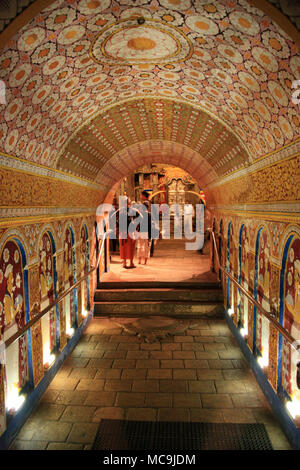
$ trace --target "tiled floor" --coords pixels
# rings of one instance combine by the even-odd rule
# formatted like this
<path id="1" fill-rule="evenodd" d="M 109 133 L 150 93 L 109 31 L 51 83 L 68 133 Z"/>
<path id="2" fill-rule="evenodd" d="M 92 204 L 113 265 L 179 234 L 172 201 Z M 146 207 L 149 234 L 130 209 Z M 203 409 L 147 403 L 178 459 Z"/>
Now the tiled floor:
<path id="1" fill-rule="evenodd" d="M 16 449 L 90 449 L 96 433 L 99 421 L 103 418 L 138 420 L 226 422 L 236 422 L 241 423 L 264 422 L 274 449 L 291 449 L 283 434 L 232 335 L 225 320 L 186 320 L 189 326 L 184 331 L 160 341 L 149 343 L 117 326 L 112 319 L 92 319 L 81 340 L 67 359 L 45 393 L 35 411 L 22 428 L 11 448 Z"/>
<path id="2" fill-rule="evenodd" d="M 80 341 L 65 362 L 40 401 L 35 411 L 25 424 L 12 445 L 11 449 L 90 449 L 96 433 L 99 421 L 103 418 L 135 420 L 226 422 L 245 423 L 264 422 L 275 449 L 291 449 L 228 327 L 225 320 L 201 319 L 184 321 L 184 329 L 171 329 L 171 336 L 156 342 L 148 342 L 140 338 L 124 327 L 131 319 L 95 319 L 91 320 Z M 216 276 L 209 271 L 209 245 L 205 246 L 204 255 L 191 251 L 184 251 L 184 241 L 168 240 L 159 242 L 155 249 L 155 254 L 146 267 L 142 265 L 132 270 L 123 270 L 119 256 L 114 256 L 110 271 L 102 280 L 114 281 L 155 280 L 166 281 L 215 280 Z M 156 317 L 150 326 L 163 328 L 167 321 Z"/>

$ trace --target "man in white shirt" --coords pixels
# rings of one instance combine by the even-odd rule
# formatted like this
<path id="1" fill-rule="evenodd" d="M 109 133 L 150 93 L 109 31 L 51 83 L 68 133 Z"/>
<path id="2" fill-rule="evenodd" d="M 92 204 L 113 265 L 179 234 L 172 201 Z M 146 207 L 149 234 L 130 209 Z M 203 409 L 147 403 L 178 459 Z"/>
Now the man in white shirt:
<path id="1" fill-rule="evenodd" d="M 185 237 L 188 238 L 192 238 L 193 231 L 192 222 L 193 222 L 194 210 L 193 205 L 189 202 L 191 201 L 186 201 L 185 205 L 184 206 L 184 223 Z"/>

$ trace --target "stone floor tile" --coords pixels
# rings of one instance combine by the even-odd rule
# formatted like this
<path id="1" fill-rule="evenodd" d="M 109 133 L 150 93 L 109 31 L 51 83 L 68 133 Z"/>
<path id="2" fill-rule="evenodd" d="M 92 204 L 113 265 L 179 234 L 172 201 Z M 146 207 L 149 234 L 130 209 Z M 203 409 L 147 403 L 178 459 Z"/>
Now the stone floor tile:
<path id="1" fill-rule="evenodd" d="M 47 450 L 64 451 L 70 451 L 83 450 L 83 444 L 77 444 L 65 442 L 64 443 L 52 442 L 47 445 Z"/>
<path id="2" fill-rule="evenodd" d="M 85 401 L 85 405 L 100 407 L 109 406 L 113 406 L 115 402 L 116 396 L 116 392 L 106 391 L 92 391 L 94 392 L 89 392 Z"/>
<path id="3" fill-rule="evenodd" d="M 103 357 L 109 359 L 125 359 L 127 354 L 127 351 L 123 350 L 108 350 L 110 351 L 106 351 L 103 353 Z"/>
<path id="4" fill-rule="evenodd" d="M 145 406 L 148 407 L 157 407 L 155 408 L 161 407 L 159 408 L 166 407 L 172 407 L 172 394 L 170 393 L 165 393 L 159 392 L 161 393 L 146 393 L 145 402 Z"/>
<path id="5" fill-rule="evenodd" d="M 164 360 L 168 360 L 172 359 L 172 351 L 150 351 L 150 355 L 149 358 L 152 359 Z"/>
<path id="6" fill-rule="evenodd" d="M 159 408 L 157 417 L 158 421 L 164 421 L 168 422 L 173 421 L 187 422 L 190 421 L 190 413 L 188 408 Z"/>
<path id="7" fill-rule="evenodd" d="M 239 369 L 249 369 L 249 366 L 246 360 L 244 359 L 233 359 L 232 361 L 234 368 Z"/>
<path id="8" fill-rule="evenodd" d="M 136 361 L 136 368 L 139 369 L 139 368 L 144 369 L 158 369 L 159 367 L 159 360 L 155 359 L 142 359 Z"/>
<path id="9" fill-rule="evenodd" d="M 182 350 L 185 351 L 204 351 L 204 347 L 202 343 L 198 342 L 199 343 L 195 342 L 196 343 L 182 343 Z"/>
<path id="10" fill-rule="evenodd" d="M 187 335 L 179 336 L 181 335 L 177 335 L 175 336 L 174 337 L 174 343 L 180 342 L 181 343 L 187 343 L 191 342 L 192 344 L 193 340 L 193 337 Z"/>
<path id="11" fill-rule="evenodd" d="M 163 350 L 162 346 L 160 342 L 155 342 L 153 343 L 141 343 L 140 348 L 141 350 L 152 351 L 158 351 Z"/>
<path id="12" fill-rule="evenodd" d="M 76 388 L 77 393 L 81 391 L 98 391 L 103 390 L 105 381 L 104 379 L 98 379 L 94 378 L 96 379 L 81 379 L 78 384 Z"/>
<path id="13" fill-rule="evenodd" d="M 283 432 L 278 426 L 278 425 L 275 426 L 265 425 L 268 434 L 273 448 L 275 450 L 293 450 L 290 445 L 287 438 Z"/>
<path id="14" fill-rule="evenodd" d="M 217 409 L 197 408 L 191 408 L 190 411 L 191 421 L 194 422 L 198 422 L 217 423 L 221 423 L 224 421 L 222 411 Z"/>
<path id="15" fill-rule="evenodd" d="M 111 368 L 114 360 L 113 359 L 105 358 L 91 358 L 88 364 L 88 368 L 92 368 L 103 369 Z"/>
<path id="16" fill-rule="evenodd" d="M 222 343 L 205 343 L 204 346 L 204 350 L 207 351 L 220 351 L 225 350 L 225 345 Z"/>
<path id="17" fill-rule="evenodd" d="M 32 440 L 28 441 L 26 440 L 16 439 L 12 444 L 10 447 L 10 450 L 45 450 L 47 446 L 47 442 L 45 441 L 38 441 Z"/>
<path id="18" fill-rule="evenodd" d="M 74 423 L 79 422 L 91 422 L 91 421 L 96 409 L 96 407 L 88 406 L 70 405 L 72 406 L 67 406 L 63 414 L 60 419 L 61 422 L 70 422 Z"/>
<path id="19" fill-rule="evenodd" d="M 119 379 L 121 376 L 122 369 L 100 369 L 102 370 L 98 370 L 94 379 L 94 380 L 103 379 L 101 378 L 110 379 Z"/>
<path id="20" fill-rule="evenodd" d="M 210 380 L 192 380 L 188 381 L 188 391 L 192 393 L 216 393 L 216 390 L 214 381 Z"/>
<path id="21" fill-rule="evenodd" d="M 87 366 L 89 359 L 87 358 L 81 357 L 77 357 L 71 358 L 73 357 L 69 357 L 64 361 L 63 365 L 66 366 L 73 368 L 80 367 L 86 367 L 86 364 Z"/>
<path id="22" fill-rule="evenodd" d="M 255 423 L 256 421 L 255 417 L 252 411 L 253 410 L 245 409 L 225 409 L 223 410 L 222 411 L 223 417 L 225 422 L 230 423 Z"/>
<path id="23" fill-rule="evenodd" d="M 107 391 L 130 391 L 132 387 L 132 380 L 128 379 L 107 379 L 104 386 L 104 390 Z"/>
<path id="24" fill-rule="evenodd" d="M 68 442 L 75 443 L 93 443 L 93 442 L 95 438 L 98 427 L 98 423 L 75 423 L 72 427 L 71 431 L 68 437 Z"/>
<path id="25" fill-rule="evenodd" d="M 52 442 L 50 441 L 61 442 L 65 442 L 70 432 L 72 427 L 71 423 L 62 422 L 58 421 L 45 421 L 41 424 L 33 435 L 32 439 L 34 440 Z"/>
<path id="26" fill-rule="evenodd" d="M 215 383 L 217 391 L 217 393 L 246 393 L 246 388 L 244 382 L 242 381 L 235 380 L 229 381 L 224 380 L 220 381 L 216 380 Z"/>
<path id="27" fill-rule="evenodd" d="M 173 356 L 173 359 L 196 359 L 195 352 L 190 350 L 185 351 L 187 350 L 183 351 L 174 351 L 172 352 Z"/>
<path id="28" fill-rule="evenodd" d="M 243 359 L 244 356 L 243 355 L 242 351 L 234 349 L 228 349 L 223 351 L 219 351 L 219 355 L 220 359 L 235 359 L 233 360 Z"/>
<path id="29" fill-rule="evenodd" d="M 159 382 L 159 386 L 160 392 L 174 392 L 172 393 L 179 392 L 187 392 L 188 390 L 187 381 L 185 380 L 160 380 Z"/>
<path id="30" fill-rule="evenodd" d="M 194 407 L 199 408 L 201 407 L 201 403 L 200 396 L 198 393 L 173 393 L 173 407 L 175 408 L 180 407 L 178 408 L 183 408 L 185 407 L 190 408 Z"/>
<path id="31" fill-rule="evenodd" d="M 69 378 L 72 379 L 77 379 L 88 378 L 93 379 L 95 376 L 97 372 L 97 369 L 94 367 L 87 367 L 83 368 L 74 368 L 71 372 Z"/>
<path id="32" fill-rule="evenodd" d="M 48 390 L 74 390 L 79 382 L 79 378 L 59 378 L 55 377 L 48 387 Z"/>
<path id="33" fill-rule="evenodd" d="M 130 408 L 126 410 L 125 420 L 141 421 L 156 421 L 157 410 L 154 408 Z"/>
<path id="34" fill-rule="evenodd" d="M 171 369 L 179 369 L 184 368 L 184 364 L 183 360 L 179 359 L 174 359 L 170 360 L 161 360 L 160 362 L 160 366 L 163 370 L 164 368 Z"/>
<path id="35" fill-rule="evenodd" d="M 232 369 L 233 367 L 232 361 L 230 360 L 221 359 L 217 360 L 213 359 L 209 359 L 208 362 L 210 370 L 211 369 Z"/>
<path id="36" fill-rule="evenodd" d="M 127 351 L 127 354 L 126 359 L 134 359 L 138 360 L 147 359 L 149 358 L 149 351 L 139 350 L 135 350 L 131 351 Z"/>
<path id="37" fill-rule="evenodd" d="M 221 380 L 223 379 L 222 370 L 214 369 L 197 369 L 197 374 L 198 380 Z"/>
<path id="38" fill-rule="evenodd" d="M 81 390 L 78 388 L 80 384 L 80 381 L 76 389 L 77 390 L 67 391 L 60 391 L 56 401 L 57 404 L 66 405 L 79 405 L 84 403 L 87 396 L 88 392 L 87 390 Z"/>
<path id="39" fill-rule="evenodd" d="M 122 408 L 116 407 L 103 407 L 99 408 L 96 410 L 92 419 L 93 422 L 100 422 L 101 419 L 124 419 L 125 414 L 125 410 Z"/>
<path id="40" fill-rule="evenodd" d="M 172 369 L 148 369 L 147 376 L 148 379 L 172 379 Z"/>
<path id="41" fill-rule="evenodd" d="M 55 390 L 47 389 L 43 396 L 42 397 L 40 401 L 41 403 L 45 402 L 50 403 L 55 403 L 58 396 L 59 396 L 60 392 L 59 390 Z"/>
<path id="42" fill-rule="evenodd" d="M 137 392 L 132 392 L 128 393 L 126 392 L 119 392 L 117 395 L 116 402 L 116 406 L 123 407 L 123 408 L 138 407 L 144 407 L 145 405 L 145 393 Z"/>
<path id="43" fill-rule="evenodd" d="M 231 396 L 233 403 L 236 408 L 260 408 L 264 405 L 264 401 L 262 397 L 256 393 L 251 393 L 247 392 L 249 393 L 232 393 Z"/>
<path id="44" fill-rule="evenodd" d="M 113 361 L 112 368 L 118 369 L 129 368 L 135 368 L 136 364 L 136 362 L 135 360 L 123 359 L 116 359 Z"/>
<path id="45" fill-rule="evenodd" d="M 37 407 L 31 416 L 32 420 L 37 420 L 41 422 L 46 420 L 47 421 L 57 421 L 60 417 L 65 409 L 65 405 L 48 403 L 43 402 L 45 403 L 39 403 Z"/>
<path id="46" fill-rule="evenodd" d="M 202 359 L 206 360 L 209 359 L 219 359 L 219 356 L 217 351 L 196 351 L 195 354 L 195 358 L 198 359 Z"/>
<path id="47" fill-rule="evenodd" d="M 242 369 L 230 369 L 226 370 L 223 370 L 222 373 L 224 377 L 225 380 L 245 380 L 250 378 L 252 379 L 251 375 L 249 371 L 250 370 Z"/>
<path id="48" fill-rule="evenodd" d="M 134 350 L 140 350 L 140 346 L 143 346 L 137 343 L 118 343 L 120 344 L 114 343 L 110 343 L 112 344 L 116 344 L 117 346 L 117 350 L 123 350 L 127 351 Z"/>
<path id="49" fill-rule="evenodd" d="M 181 379 L 185 380 L 186 379 L 195 379 L 197 378 L 197 374 L 196 369 L 173 369 L 173 379 Z"/>
<path id="50" fill-rule="evenodd" d="M 147 374 L 147 370 L 145 369 L 123 369 L 122 372 L 121 378 L 124 379 L 145 379 Z"/>
<path id="51" fill-rule="evenodd" d="M 157 380 L 134 380 L 133 382 L 132 391 L 135 392 L 158 392 L 159 390 L 159 381 Z"/>
<path id="52" fill-rule="evenodd" d="M 201 393 L 201 400 L 203 408 L 210 408 L 214 409 L 216 408 L 220 409 L 225 408 L 233 408 L 233 405 L 230 394 L 207 394 Z"/>
<path id="53" fill-rule="evenodd" d="M 193 359 L 195 360 L 184 360 L 184 362 L 185 368 L 190 369 L 190 368 L 201 369 L 208 369 L 209 367 L 208 363 L 209 364 L 207 360 L 197 359 Z"/>
<path id="54" fill-rule="evenodd" d="M 162 351 L 177 351 L 181 350 L 181 343 L 164 343 L 161 345 Z"/>
<path id="55" fill-rule="evenodd" d="M 95 351 L 105 351 L 121 349 L 122 348 L 118 348 L 118 343 L 97 343 L 95 346 Z"/>

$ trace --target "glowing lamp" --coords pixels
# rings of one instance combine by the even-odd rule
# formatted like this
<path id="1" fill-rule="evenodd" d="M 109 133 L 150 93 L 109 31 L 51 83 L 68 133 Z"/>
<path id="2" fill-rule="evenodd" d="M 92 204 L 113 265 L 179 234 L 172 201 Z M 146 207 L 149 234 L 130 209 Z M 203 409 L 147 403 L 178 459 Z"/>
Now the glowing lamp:
<path id="1" fill-rule="evenodd" d="M 228 310 L 228 314 L 231 316 L 233 316 L 234 315 L 234 311 L 232 307 L 231 306 Z"/>
<path id="2" fill-rule="evenodd" d="M 69 338 L 73 335 L 75 330 L 73 329 L 75 328 L 69 327 L 66 329 L 66 336 Z"/>
<path id="3" fill-rule="evenodd" d="M 23 404 L 25 400 L 25 398 L 23 395 L 19 395 L 19 389 L 16 383 L 14 383 L 11 387 L 9 392 L 8 395 L 6 405 L 7 410 L 11 413 L 15 413 L 20 409 Z"/>
<path id="4" fill-rule="evenodd" d="M 298 397 L 296 397 L 296 393 L 294 392 L 292 395 L 292 400 L 287 402 L 286 403 L 286 407 L 289 413 L 292 417 L 294 419 L 298 416 L 300 416 L 300 401 Z"/>
<path id="5" fill-rule="evenodd" d="M 258 357 L 257 361 L 260 366 L 262 369 L 267 367 L 269 363 L 267 354 L 264 353 L 264 349 L 262 349 L 262 356 Z"/>
<path id="6" fill-rule="evenodd" d="M 245 328 L 241 328 L 240 330 L 240 334 L 245 338 L 248 334 L 248 330 Z"/>

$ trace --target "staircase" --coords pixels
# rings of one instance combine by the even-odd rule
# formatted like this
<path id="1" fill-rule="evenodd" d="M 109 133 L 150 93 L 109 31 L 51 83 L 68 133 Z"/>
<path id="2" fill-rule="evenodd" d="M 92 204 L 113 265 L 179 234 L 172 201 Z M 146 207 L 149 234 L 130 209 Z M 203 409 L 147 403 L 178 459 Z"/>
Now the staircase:
<path id="1" fill-rule="evenodd" d="M 223 302 L 223 294 L 219 282 L 195 282 L 191 281 L 181 282 L 140 282 L 101 282 L 101 289 L 96 290 L 94 300 L 94 317 L 130 317 L 165 316 L 179 318 L 194 318 L 221 317 L 224 311 Z"/>

